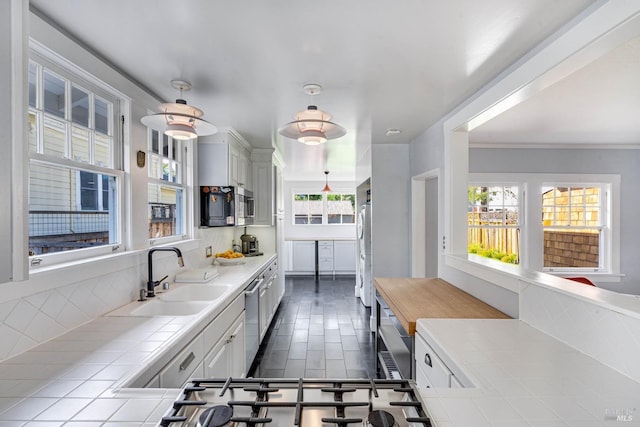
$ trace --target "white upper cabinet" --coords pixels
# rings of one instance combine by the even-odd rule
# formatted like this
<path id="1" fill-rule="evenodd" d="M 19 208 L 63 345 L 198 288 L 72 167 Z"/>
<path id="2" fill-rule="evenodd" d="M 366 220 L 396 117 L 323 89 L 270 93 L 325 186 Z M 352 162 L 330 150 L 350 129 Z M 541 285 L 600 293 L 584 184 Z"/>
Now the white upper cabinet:
<path id="1" fill-rule="evenodd" d="M 284 214 L 284 206 L 281 189 L 282 187 L 282 176 L 281 171 L 282 163 L 278 161 L 278 156 L 274 154 L 274 149 L 253 149 L 251 157 L 251 162 L 255 210 L 254 225 L 265 225 L 274 226 L 277 217 Z"/>
<path id="2" fill-rule="evenodd" d="M 228 128 L 210 136 L 200 137 L 198 141 L 198 186 L 210 185 L 243 187 L 252 190 L 250 158 L 252 149 L 249 143 L 234 129 Z"/>

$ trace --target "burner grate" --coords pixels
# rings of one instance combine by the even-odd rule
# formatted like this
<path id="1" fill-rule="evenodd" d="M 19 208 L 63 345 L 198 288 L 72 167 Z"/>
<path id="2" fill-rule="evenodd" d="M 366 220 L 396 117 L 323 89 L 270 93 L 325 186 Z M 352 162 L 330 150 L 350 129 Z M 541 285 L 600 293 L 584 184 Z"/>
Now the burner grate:
<path id="1" fill-rule="evenodd" d="M 195 379 L 184 389 L 180 397 L 159 424 L 160 427 L 191 426 L 189 419 L 197 418 L 198 408 L 223 404 L 233 408 L 233 414 L 230 420 L 238 426 L 276 425 L 315 426 L 319 422 L 340 427 L 350 427 L 363 424 L 368 415 L 382 407 L 393 413 L 394 417 L 403 419 L 398 425 L 431 427 L 431 422 L 423 407 L 416 390 L 408 379 L 279 379 L 237 378 L 213 379 Z"/>

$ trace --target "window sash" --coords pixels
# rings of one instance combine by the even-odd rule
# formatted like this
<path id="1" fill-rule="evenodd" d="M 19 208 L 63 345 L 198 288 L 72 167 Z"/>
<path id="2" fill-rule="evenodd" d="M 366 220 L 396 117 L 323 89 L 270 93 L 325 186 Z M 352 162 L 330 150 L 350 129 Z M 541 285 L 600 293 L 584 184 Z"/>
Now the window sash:
<path id="1" fill-rule="evenodd" d="M 543 223 L 542 229 L 547 239 L 542 247 L 543 257 L 542 270 L 550 272 L 604 272 L 610 269 L 607 261 L 609 255 L 610 240 L 609 225 L 607 220 L 609 208 L 608 204 L 609 184 L 587 183 L 544 182 L 541 188 Z M 597 189 L 597 196 L 587 193 L 587 189 Z M 552 197 L 545 198 L 545 194 L 550 192 Z M 598 220 L 593 221 L 594 212 Z M 587 224 L 590 220 L 597 223 L 593 224 Z M 562 265 L 570 262 L 575 265 Z M 593 242 L 596 235 L 598 242 Z M 597 249 L 597 254 L 592 253 Z M 553 243 L 557 240 L 562 242 Z"/>
<path id="2" fill-rule="evenodd" d="M 189 210 L 187 205 L 188 189 L 186 173 L 186 168 L 183 162 L 186 143 L 174 139 L 155 130 L 148 129 L 147 151 L 149 159 L 148 170 L 148 236 L 151 245 L 167 243 L 185 238 L 187 234 L 187 217 Z M 166 203 L 161 194 L 164 187 L 166 195 L 171 192 L 175 192 L 176 198 L 174 203 Z"/>
<path id="3" fill-rule="evenodd" d="M 355 194 L 347 192 L 345 193 L 320 193 L 312 192 L 294 191 L 291 199 L 293 216 L 292 221 L 292 225 L 329 225 L 333 226 L 350 225 L 354 225 L 356 217 Z M 345 202 L 351 202 L 351 213 L 341 212 L 334 212 L 331 207 L 332 202 L 338 205 Z"/>
<path id="4" fill-rule="evenodd" d="M 98 215 L 108 214 L 109 241 L 97 246 L 32 256 L 31 267 L 49 265 L 83 259 L 121 250 L 123 193 L 122 188 L 124 173 L 116 168 L 116 160 L 114 156 L 122 142 L 116 139 L 113 131 L 117 122 L 119 96 L 106 91 L 100 82 L 92 83 L 31 50 L 29 68 L 29 165 L 41 165 L 58 169 L 66 174 L 76 174 L 76 189 L 67 189 L 75 192 L 77 212 L 94 212 Z M 104 133 L 95 128 L 94 101 L 100 99 L 103 104 L 106 122 L 103 126 Z M 80 184 L 80 171 L 95 174 L 101 182 L 96 182 L 94 190 Z M 48 75 L 58 86 L 55 93 L 43 94 L 46 86 L 42 80 Z M 95 199 L 90 211 L 82 210 L 82 191 Z M 109 189 L 103 187 L 105 181 L 114 180 Z M 30 193 L 37 189 L 29 182 Z M 57 96 L 57 107 L 51 104 Z M 45 109 L 45 97 L 49 103 Z M 53 136 L 58 140 L 46 139 Z M 95 149 L 100 144 L 101 150 Z M 96 150 L 99 155 L 96 159 Z"/>

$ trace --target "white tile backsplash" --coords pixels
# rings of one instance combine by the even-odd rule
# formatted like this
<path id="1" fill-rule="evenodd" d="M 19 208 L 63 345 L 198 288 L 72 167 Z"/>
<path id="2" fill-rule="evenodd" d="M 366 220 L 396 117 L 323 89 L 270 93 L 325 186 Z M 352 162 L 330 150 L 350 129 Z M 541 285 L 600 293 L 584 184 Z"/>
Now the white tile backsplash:
<path id="1" fill-rule="evenodd" d="M 603 363 L 636 381 L 640 381 L 640 364 L 636 357 L 640 352 L 640 319 L 620 313 L 615 308 L 566 294 L 550 287 L 521 282 L 520 297 L 520 320 L 521 320 Z"/>
<path id="2" fill-rule="evenodd" d="M 146 280 L 146 257 L 137 252 L 130 255 L 122 255 L 128 259 L 124 263 L 122 258 L 115 258 L 88 263 L 84 268 L 75 267 L 69 270 L 69 274 L 62 274 L 58 271 L 49 273 L 41 272 L 33 281 L 29 280 L 20 283 L 22 297 L 6 301 L 0 302 L 0 361 L 9 359 L 91 321 L 138 298 L 138 291 Z M 213 258 L 205 258 L 204 246 L 212 246 L 214 253 L 230 248 L 234 233 L 233 228 L 197 229 L 198 241 L 190 246 L 191 250 L 183 250 L 186 267 L 201 267 L 213 263 Z M 159 276 L 169 274 L 171 280 L 179 267 L 173 258 L 170 262 L 158 262 L 154 274 Z M 75 343 L 75 349 L 89 348 L 90 344 L 85 341 Z M 140 338 L 132 334 L 131 340 Z M 46 281 L 47 275 L 51 276 L 52 280 Z M 137 258 L 141 262 L 131 262 Z M 93 270 L 98 271 L 92 275 Z"/>

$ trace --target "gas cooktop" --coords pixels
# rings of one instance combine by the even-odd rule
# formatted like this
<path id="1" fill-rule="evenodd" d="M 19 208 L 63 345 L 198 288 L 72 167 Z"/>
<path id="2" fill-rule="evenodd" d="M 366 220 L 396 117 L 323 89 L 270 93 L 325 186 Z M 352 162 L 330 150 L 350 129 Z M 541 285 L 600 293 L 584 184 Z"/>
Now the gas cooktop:
<path id="1" fill-rule="evenodd" d="M 290 379 L 223 378 L 219 379 L 193 379 L 183 390 L 180 397 L 159 423 L 160 427 L 194 426 L 203 427 L 242 426 L 300 426 L 304 427 L 333 426 L 343 427 L 350 426 L 392 427 L 396 426 L 427 427 L 432 425 L 413 382 L 409 380 L 395 379 Z"/>

